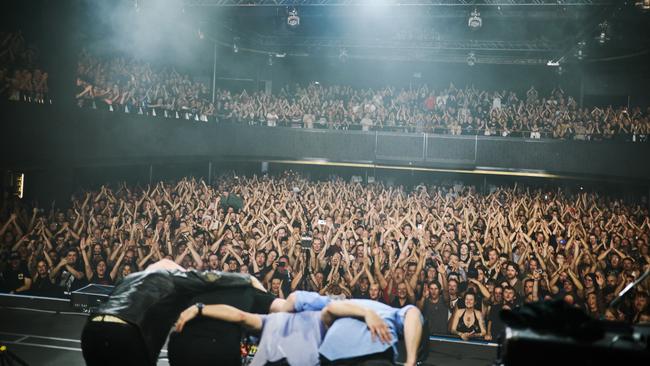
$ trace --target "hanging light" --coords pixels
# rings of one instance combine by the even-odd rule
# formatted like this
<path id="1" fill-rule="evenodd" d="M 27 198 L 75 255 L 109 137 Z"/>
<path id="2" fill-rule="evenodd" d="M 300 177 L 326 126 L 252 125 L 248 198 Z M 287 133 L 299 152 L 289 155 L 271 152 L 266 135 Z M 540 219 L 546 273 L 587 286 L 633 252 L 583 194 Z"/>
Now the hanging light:
<path id="1" fill-rule="evenodd" d="M 609 36 L 609 26 L 607 22 L 608 21 L 603 21 L 603 22 L 599 24 L 600 32 L 598 36 L 596 38 L 599 44 L 603 45 L 604 44 L 610 39 Z"/>
<path id="2" fill-rule="evenodd" d="M 476 65 L 477 60 L 476 56 L 474 52 L 470 52 L 467 57 L 466 61 L 469 67 Z"/>
<path id="3" fill-rule="evenodd" d="M 471 14 L 468 20 L 468 26 L 471 30 L 475 31 L 482 27 L 482 19 L 477 9 L 475 8 Z"/>
<path id="4" fill-rule="evenodd" d="M 292 28 L 297 28 L 300 24 L 300 18 L 298 14 L 298 12 L 296 8 L 292 7 L 293 8 L 289 8 L 288 12 L 287 21 L 288 26 Z"/>
<path id="5" fill-rule="evenodd" d="M 585 49 L 586 46 L 586 42 L 585 41 L 582 41 L 578 42 L 576 51 L 575 55 L 576 57 L 579 61 L 583 60 L 586 56 Z"/>

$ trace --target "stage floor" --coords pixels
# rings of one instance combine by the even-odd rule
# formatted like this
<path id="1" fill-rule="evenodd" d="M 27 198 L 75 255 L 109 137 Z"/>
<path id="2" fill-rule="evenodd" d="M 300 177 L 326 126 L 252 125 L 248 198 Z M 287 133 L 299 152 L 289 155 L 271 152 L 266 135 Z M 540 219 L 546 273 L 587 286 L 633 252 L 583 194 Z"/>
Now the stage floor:
<path id="1" fill-rule="evenodd" d="M 0 344 L 5 344 L 9 350 L 13 352 L 24 360 L 31 366 L 69 366 L 84 365 L 79 338 L 84 324 L 87 318 L 86 314 L 73 311 L 47 310 L 37 310 L 32 308 L 19 306 L 10 306 L 0 303 Z M 493 344 L 473 344 L 445 338 L 435 337 L 430 341 L 430 353 L 425 365 L 459 365 L 482 366 L 489 365 L 495 360 L 497 347 Z M 166 350 L 162 350 L 158 365 L 170 365 L 166 359 Z"/>

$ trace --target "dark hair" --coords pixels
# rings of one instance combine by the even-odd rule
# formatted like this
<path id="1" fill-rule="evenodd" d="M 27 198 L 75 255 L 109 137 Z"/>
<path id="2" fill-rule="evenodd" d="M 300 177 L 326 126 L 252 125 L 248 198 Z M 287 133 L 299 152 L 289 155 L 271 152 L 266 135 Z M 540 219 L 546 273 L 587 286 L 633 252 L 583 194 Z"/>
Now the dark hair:
<path id="1" fill-rule="evenodd" d="M 530 282 L 534 282 L 534 279 L 530 278 L 526 278 L 523 282 L 525 284 Z"/>
<path id="2" fill-rule="evenodd" d="M 507 266 L 512 266 L 515 270 L 517 273 L 518 275 L 520 272 L 519 265 L 516 263 L 512 261 L 508 261 L 507 264 Z"/>

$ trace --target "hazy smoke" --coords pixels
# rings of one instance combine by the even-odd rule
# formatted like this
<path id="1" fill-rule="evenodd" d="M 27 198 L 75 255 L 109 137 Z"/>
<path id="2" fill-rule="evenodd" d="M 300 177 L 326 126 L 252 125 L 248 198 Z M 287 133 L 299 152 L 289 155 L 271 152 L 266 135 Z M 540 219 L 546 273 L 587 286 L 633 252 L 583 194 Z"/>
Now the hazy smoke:
<path id="1" fill-rule="evenodd" d="M 88 0 L 86 12 L 92 35 L 91 41 L 87 46 L 92 52 L 119 52 L 144 60 L 187 63 L 197 60 L 197 55 L 204 47 L 198 36 L 199 22 L 184 10 L 180 0 L 144 0 L 94 1 Z"/>

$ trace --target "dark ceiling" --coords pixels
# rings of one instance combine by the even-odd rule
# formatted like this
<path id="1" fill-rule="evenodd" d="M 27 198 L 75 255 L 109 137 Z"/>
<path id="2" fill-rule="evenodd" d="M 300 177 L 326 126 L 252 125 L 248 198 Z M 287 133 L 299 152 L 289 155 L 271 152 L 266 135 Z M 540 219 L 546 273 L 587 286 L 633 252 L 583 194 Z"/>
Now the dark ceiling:
<path id="1" fill-rule="evenodd" d="M 479 62 L 490 63 L 534 64 L 545 63 L 549 60 L 561 60 L 566 63 L 576 62 L 580 41 L 584 42 L 582 49 L 585 61 L 613 58 L 624 58 L 646 53 L 650 47 L 650 16 L 631 3 L 620 1 L 502 1 L 503 6 L 489 5 L 477 6 L 465 1 L 439 1 L 447 5 L 392 6 L 329 6 L 327 0 L 299 1 L 307 6 L 295 6 L 301 19 L 300 27 L 293 29 L 286 25 L 288 6 L 272 6 L 276 1 L 248 1 L 247 5 L 229 6 L 239 1 L 218 0 L 190 1 L 185 2 L 184 10 L 197 17 L 199 26 L 211 37 L 224 46 L 231 46 L 235 38 L 239 47 L 252 52 L 286 54 L 296 56 L 314 56 L 337 57 L 343 48 L 350 57 L 373 59 L 379 58 L 414 61 L 464 62 L 469 53 L 475 54 Z M 467 25 L 470 14 L 477 9 L 484 25 L 478 30 L 472 31 Z M 607 22 L 606 43 L 600 44 L 601 24 Z M 433 3 L 428 0 L 410 3 Z M 478 1 L 473 3 L 484 4 L 489 2 Z M 504 5 L 508 3 L 525 5 Z M 333 1 L 338 4 L 346 1 Z M 585 5 L 566 5 L 578 3 Z"/>

